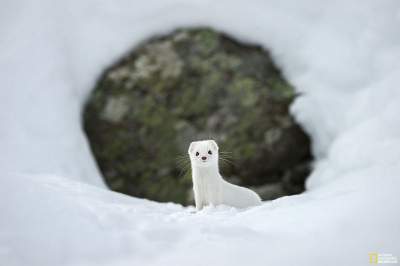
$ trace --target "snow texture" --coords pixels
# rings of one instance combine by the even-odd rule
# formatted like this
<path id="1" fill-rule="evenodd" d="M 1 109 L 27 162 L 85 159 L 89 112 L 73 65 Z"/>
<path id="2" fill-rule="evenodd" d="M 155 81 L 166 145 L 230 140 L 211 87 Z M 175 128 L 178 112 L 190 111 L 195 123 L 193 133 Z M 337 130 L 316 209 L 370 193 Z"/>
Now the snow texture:
<path id="1" fill-rule="evenodd" d="M 9 266 L 96 265 L 368 265 L 368 252 L 389 253 L 400 256 L 400 15 L 400 0 L 328 1 L 307 0 L 297 1 L 234 1 L 223 0 L 107 1 L 87 0 L 56 1 L 2 0 L 0 12 L 0 150 L 0 264 Z M 162 34 L 184 26 L 212 26 L 246 42 L 260 44 L 268 48 L 288 79 L 301 95 L 292 106 L 291 111 L 312 137 L 315 167 L 307 183 L 308 191 L 300 195 L 285 197 L 242 211 L 226 207 L 209 207 L 200 212 L 173 204 L 162 204 L 129 197 L 107 190 L 96 167 L 82 129 L 80 118 L 82 104 L 102 71 L 136 44 L 156 34 Z"/>

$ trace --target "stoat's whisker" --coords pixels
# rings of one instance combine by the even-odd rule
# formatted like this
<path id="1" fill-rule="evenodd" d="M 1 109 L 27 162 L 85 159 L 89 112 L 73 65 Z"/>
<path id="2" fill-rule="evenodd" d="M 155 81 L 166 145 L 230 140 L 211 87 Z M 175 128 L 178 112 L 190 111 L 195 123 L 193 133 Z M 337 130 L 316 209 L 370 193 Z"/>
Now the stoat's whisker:
<path id="1" fill-rule="evenodd" d="M 190 167 L 190 161 L 189 163 L 183 162 L 181 163 L 177 163 L 177 166 L 180 168 L 186 168 Z"/>
<path id="2" fill-rule="evenodd" d="M 183 160 L 177 160 L 176 163 L 179 164 L 190 164 L 190 160 L 186 160 L 182 159 Z"/>
<path id="3" fill-rule="evenodd" d="M 190 162 L 190 159 L 188 158 L 177 158 L 176 161 L 179 162 L 186 162 L 186 161 Z"/>
<path id="4" fill-rule="evenodd" d="M 225 165 L 229 165 L 234 166 L 234 162 L 233 164 L 231 161 L 224 159 L 220 158 L 220 162 L 224 165 L 227 166 Z"/>
<path id="5" fill-rule="evenodd" d="M 185 157 L 184 157 L 177 159 L 177 165 L 179 169 L 179 177 L 181 177 L 187 173 L 188 173 L 191 167 L 190 160 L 186 155 Z"/>
<path id="6" fill-rule="evenodd" d="M 228 159 L 228 160 L 232 159 L 232 156 L 219 156 L 220 159 Z"/>

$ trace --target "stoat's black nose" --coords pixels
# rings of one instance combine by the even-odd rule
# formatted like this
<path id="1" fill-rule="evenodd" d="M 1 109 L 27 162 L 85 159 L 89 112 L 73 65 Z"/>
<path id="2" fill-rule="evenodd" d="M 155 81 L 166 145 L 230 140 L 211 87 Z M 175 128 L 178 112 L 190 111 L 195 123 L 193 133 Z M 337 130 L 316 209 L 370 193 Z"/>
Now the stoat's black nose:
<path id="1" fill-rule="evenodd" d="M 203 160 L 203 161 L 207 159 L 208 158 L 204 156 L 200 158 Z"/>

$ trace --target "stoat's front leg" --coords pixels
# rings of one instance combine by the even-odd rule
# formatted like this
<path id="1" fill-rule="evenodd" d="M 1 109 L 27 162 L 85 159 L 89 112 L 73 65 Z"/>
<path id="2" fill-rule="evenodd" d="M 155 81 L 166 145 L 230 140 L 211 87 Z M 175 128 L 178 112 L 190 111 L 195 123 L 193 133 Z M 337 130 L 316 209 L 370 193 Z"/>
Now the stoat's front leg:
<path id="1" fill-rule="evenodd" d="M 204 206 L 204 197 L 199 189 L 200 188 L 196 185 L 193 186 L 193 187 L 195 199 L 195 203 L 196 207 L 197 210 L 201 210 Z"/>

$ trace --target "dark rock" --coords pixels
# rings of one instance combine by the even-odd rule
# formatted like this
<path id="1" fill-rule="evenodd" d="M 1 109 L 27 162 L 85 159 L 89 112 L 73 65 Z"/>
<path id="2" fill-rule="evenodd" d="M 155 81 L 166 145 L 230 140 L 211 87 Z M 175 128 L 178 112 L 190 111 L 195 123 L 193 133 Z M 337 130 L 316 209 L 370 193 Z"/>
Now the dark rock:
<path id="1" fill-rule="evenodd" d="M 288 108 L 295 96 L 293 89 L 284 79 L 280 72 L 274 65 L 267 51 L 259 47 L 238 43 L 227 36 L 209 29 L 179 30 L 167 36 L 153 39 L 141 45 L 105 72 L 97 84 L 87 103 L 84 114 L 84 125 L 94 154 L 106 180 L 111 188 L 131 195 L 162 201 L 171 201 L 187 204 L 190 198 L 191 182 L 190 173 L 185 172 L 189 158 L 182 159 L 182 167 L 177 166 L 178 155 L 186 156 L 187 147 L 192 140 L 213 138 L 219 142 L 221 151 L 230 153 L 221 153 L 222 172 L 230 180 L 242 185 L 269 188 L 261 190 L 264 198 L 269 199 L 285 194 L 300 193 L 304 188 L 304 181 L 309 172 L 309 163 L 311 159 L 309 138 L 290 116 Z"/>

